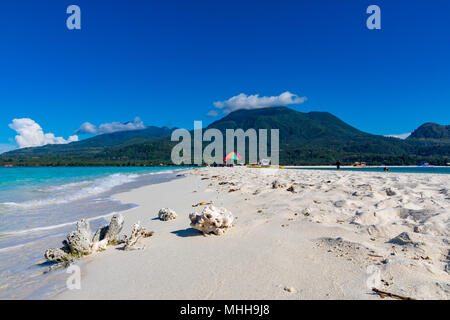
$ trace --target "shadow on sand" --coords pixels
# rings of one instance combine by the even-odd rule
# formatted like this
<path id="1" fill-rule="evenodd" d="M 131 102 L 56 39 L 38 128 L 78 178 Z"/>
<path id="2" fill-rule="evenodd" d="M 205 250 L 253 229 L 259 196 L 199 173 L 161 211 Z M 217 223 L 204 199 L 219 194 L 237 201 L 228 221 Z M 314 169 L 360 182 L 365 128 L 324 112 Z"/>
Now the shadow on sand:
<path id="1" fill-rule="evenodd" d="M 202 233 L 196 229 L 192 228 L 189 228 L 185 229 L 177 230 L 172 232 L 170 232 L 180 237 L 184 237 L 201 236 L 202 234 Z"/>

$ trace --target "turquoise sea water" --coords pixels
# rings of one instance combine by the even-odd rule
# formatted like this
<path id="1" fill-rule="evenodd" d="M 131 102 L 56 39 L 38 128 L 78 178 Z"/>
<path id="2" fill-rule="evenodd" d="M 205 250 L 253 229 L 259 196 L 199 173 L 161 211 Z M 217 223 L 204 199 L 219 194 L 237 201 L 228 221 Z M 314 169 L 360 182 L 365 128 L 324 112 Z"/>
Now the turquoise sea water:
<path id="1" fill-rule="evenodd" d="M 96 167 L 59 167 L 45 168 L 41 167 L 35 168 L 26 167 L 22 168 L 0 168 L 0 205 L 10 203 L 22 203 L 34 200 L 40 201 L 51 200 L 54 198 L 58 201 L 64 200 L 55 198 L 62 195 L 70 189 L 79 191 L 75 195 L 71 192 L 73 197 L 82 197 L 84 192 L 87 194 L 98 193 L 113 186 L 122 184 L 133 179 L 138 175 L 144 173 L 157 172 L 173 169 L 166 167 Z M 47 197 L 51 194 L 57 193 L 61 192 L 53 197 Z"/>
<path id="2" fill-rule="evenodd" d="M 0 168 L 0 299 L 44 298 L 64 289 L 67 276 L 63 271 L 42 274 L 48 267 L 43 255 L 47 247 L 61 247 L 61 242 L 70 231 L 74 230 L 76 221 L 84 218 L 89 220 L 92 230 L 106 224 L 114 213 L 132 208 L 134 204 L 121 203 L 112 199 L 111 195 L 145 185 L 163 182 L 174 179 L 182 168 L 169 167 L 56 167 L 54 168 Z"/>
<path id="3" fill-rule="evenodd" d="M 438 174 L 450 174 L 450 167 L 389 167 L 389 172 L 398 173 L 417 173 Z M 359 168 L 355 167 L 349 168 L 350 167 L 345 167 L 340 169 L 342 171 L 349 171 L 372 172 L 384 172 L 384 167 L 375 167 Z M 309 167 L 305 168 L 287 168 L 294 170 L 298 169 L 307 170 L 329 170 L 336 171 L 335 167 Z"/>

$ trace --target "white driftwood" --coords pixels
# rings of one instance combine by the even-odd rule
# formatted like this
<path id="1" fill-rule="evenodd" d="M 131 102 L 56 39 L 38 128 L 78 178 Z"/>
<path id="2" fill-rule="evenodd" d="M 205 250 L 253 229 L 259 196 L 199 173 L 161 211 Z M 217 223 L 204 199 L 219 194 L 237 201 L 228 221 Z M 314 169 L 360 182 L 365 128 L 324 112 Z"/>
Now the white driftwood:
<path id="1" fill-rule="evenodd" d="M 189 217 L 191 221 L 191 226 L 196 229 L 206 234 L 213 233 L 217 235 L 222 235 L 225 231 L 233 226 L 234 218 L 231 212 L 224 208 L 217 208 L 213 206 L 209 206 L 204 208 L 201 214 L 195 212 L 190 214 Z"/>
<path id="2" fill-rule="evenodd" d="M 165 221 L 173 220 L 177 218 L 177 214 L 176 213 L 173 209 L 167 208 L 163 208 L 159 210 L 158 216 L 160 220 Z"/>

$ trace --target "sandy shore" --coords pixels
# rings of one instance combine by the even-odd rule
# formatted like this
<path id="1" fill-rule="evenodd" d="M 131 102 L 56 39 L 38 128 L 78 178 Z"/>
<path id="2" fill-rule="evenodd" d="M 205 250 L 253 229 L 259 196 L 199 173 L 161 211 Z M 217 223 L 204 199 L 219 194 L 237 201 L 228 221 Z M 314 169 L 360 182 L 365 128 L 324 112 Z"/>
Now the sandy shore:
<path id="1" fill-rule="evenodd" d="M 450 180 L 447 175 L 347 172 L 235 168 L 206 168 L 191 170 L 187 177 L 166 183 L 145 187 L 115 196 L 122 202 L 140 205 L 124 213 L 125 220 L 124 233 L 129 234 L 133 223 L 140 221 L 147 229 L 155 231 L 155 236 L 143 240 L 146 250 L 126 252 L 110 246 L 107 251 L 84 258 L 82 263 L 81 290 L 66 291 L 57 299 L 319 299 L 381 299 L 369 290 L 372 285 L 389 292 L 418 299 L 450 299 Z M 237 218 L 236 225 L 222 236 L 205 236 L 189 226 L 188 214 L 202 209 L 191 207 L 198 202 L 212 202 L 215 206 L 228 208 Z M 165 222 L 157 219 L 158 209 L 168 206 L 177 212 L 178 219 Z M 272 188 L 275 180 L 280 184 L 280 188 Z"/>

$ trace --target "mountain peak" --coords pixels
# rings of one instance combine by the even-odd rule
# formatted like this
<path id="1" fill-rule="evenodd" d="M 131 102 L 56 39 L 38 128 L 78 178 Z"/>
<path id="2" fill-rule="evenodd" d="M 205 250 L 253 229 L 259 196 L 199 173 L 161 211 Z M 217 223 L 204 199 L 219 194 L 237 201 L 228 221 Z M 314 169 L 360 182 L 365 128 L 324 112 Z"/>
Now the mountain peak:
<path id="1" fill-rule="evenodd" d="M 408 139 L 421 139 L 442 140 L 450 140 L 450 125 L 441 125 L 431 122 L 427 122 L 422 125 L 414 131 Z"/>
<path id="2" fill-rule="evenodd" d="M 224 132 L 227 129 L 241 129 L 245 130 L 252 129 L 279 129 L 280 139 L 292 145 L 299 145 L 319 140 L 324 141 L 344 140 L 352 137 L 368 135 L 347 124 L 338 118 L 327 112 L 314 112 L 304 113 L 285 107 L 271 107 L 265 108 L 246 110 L 238 110 L 229 114 L 223 118 L 212 123 L 207 127 L 218 129 Z"/>

